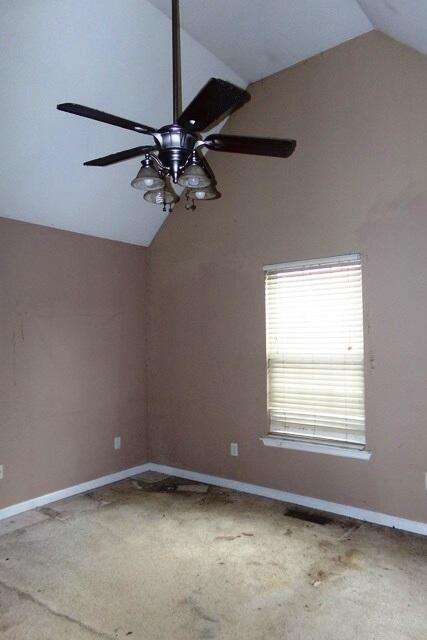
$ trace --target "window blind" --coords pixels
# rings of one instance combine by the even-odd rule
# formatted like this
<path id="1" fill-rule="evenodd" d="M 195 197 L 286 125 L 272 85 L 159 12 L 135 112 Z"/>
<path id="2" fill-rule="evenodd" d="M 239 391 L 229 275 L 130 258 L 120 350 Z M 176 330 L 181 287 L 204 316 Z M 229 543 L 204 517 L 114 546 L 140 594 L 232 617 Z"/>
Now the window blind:
<path id="1" fill-rule="evenodd" d="M 266 316 L 268 371 L 268 404 L 271 432 L 297 438 L 358 446 L 365 445 L 363 312 L 361 260 L 358 254 L 270 266 L 266 268 Z"/>

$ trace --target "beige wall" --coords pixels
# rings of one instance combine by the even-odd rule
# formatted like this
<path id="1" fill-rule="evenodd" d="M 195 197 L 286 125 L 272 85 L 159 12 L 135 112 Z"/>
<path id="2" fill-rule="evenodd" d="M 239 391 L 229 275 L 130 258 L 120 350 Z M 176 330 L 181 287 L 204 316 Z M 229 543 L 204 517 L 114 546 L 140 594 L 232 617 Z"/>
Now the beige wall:
<path id="1" fill-rule="evenodd" d="M 145 299 L 146 249 L 0 218 L 0 464 L 4 464 L 4 479 L 0 481 L 0 507 L 5 506 L 142 463 L 146 460 L 145 341 Z M 113 437 L 121 434 L 123 447 L 118 452 L 113 450 Z"/>
<path id="2" fill-rule="evenodd" d="M 201 204 L 194 214 L 179 207 L 165 224 L 150 250 L 0 218 L 0 464 L 4 465 L 5 480 L 0 481 L 0 508 L 24 500 L 150 460 L 278 488 L 427 522 L 427 495 L 423 484 L 427 465 L 427 345 L 425 334 L 427 307 L 427 126 L 427 58 L 377 33 L 370 33 L 251 86 L 252 102 L 229 120 L 228 132 L 298 138 L 297 153 L 287 161 L 210 153 L 223 197 L 219 202 Z M 268 431 L 266 408 L 263 264 L 353 252 L 363 253 L 367 365 L 366 369 L 368 446 L 375 452 L 370 463 L 264 447 L 258 438 Z M 146 430 L 146 368 L 149 373 L 150 431 Z M 229 456 L 229 442 L 239 442 L 239 458 Z M 113 451 L 113 436 L 122 435 L 122 450 Z M 146 287 L 147 253 L 150 261 L 148 292 Z"/>
<path id="3" fill-rule="evenodd" d="M 427 498 L 424 475 L 427 470 L 427 58 L 373 31 L 251 86 L 252 102 L 230 119 L 227 132 L 297 138 L 299 147 L 291 160 L 279 160 L 211 153 L 209 157 L 224 197 L 218 202 L 201 204 L 195 213 L 184 211 L 182 206 L 170 217 L 150 249 L 149 295 L 150 313 L 150 459 L 160 462 L 406 517 L 427 521 Z M 356 251 L 363 252 L 366 324 L 366 377 L 368 446 L 375 452 L 369 462 L 264 447 L 258 438 L 268 431 L 266 408 L 263 264 L 333 255 Z M 232 459 L 229 454 L 229 441 L 239 442 L 240 456 Z"/>

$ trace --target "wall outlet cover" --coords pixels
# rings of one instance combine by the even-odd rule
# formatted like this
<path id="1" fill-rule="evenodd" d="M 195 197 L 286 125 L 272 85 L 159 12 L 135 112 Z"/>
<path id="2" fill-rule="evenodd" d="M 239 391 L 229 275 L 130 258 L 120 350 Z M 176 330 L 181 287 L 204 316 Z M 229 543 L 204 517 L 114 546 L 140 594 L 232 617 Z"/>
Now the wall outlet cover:
<path id="1" fill-rule="evenodd" d="M 121 436 L 116 436 L 114 439 L 114 449 L 117 450 L 121 448 Z"/>
<path id="2" fill-rule="evenodd" d="M 239 456 L 238 443 L 232 443 L 234 442 L 230 443 L 230 455 L 233 456 Z"/>

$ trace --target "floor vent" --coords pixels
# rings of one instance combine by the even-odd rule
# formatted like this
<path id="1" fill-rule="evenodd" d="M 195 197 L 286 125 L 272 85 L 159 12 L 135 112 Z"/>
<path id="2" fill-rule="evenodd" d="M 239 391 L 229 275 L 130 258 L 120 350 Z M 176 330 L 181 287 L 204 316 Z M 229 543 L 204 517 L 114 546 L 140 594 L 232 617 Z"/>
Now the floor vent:
<path id="1" fill-rule="evenodd" d="M 293 508 L 288 508 L 285 513 L 286 516 L 312 523 L 323 525 L 329 524 L 333 522 L 332 519 L 318 513 L 299 509 Z"/>

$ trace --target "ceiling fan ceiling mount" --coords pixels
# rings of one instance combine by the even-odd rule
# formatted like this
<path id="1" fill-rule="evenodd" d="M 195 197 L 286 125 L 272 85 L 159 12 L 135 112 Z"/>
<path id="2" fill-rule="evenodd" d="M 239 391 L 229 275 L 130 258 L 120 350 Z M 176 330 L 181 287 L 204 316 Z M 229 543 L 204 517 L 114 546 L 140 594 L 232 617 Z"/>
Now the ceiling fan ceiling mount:
<path id="1" fill-rule="evenodd" d="M 131 184 L 136 188 L 150 191 L 143 196 L 147 201 L 162 205 L 165 211 L 167 203 L 170 209 L 179 199 L 169 184 L 170 177 L 174 183 L 183 183 L 180 179 L 185 172 L 191 174 L 190 167 L 198 167 L 197 171 L 192 172 L 193 183 L 183 180 L 187 186 L 186 195 L 193 203 L 190 209 L 194 207 L 194 200 L 213 199 L 221 197 L 216 188 L 216 179 L 208 162 L 201 151 L 205 146 L 208 150 L 286 158 L 292 154 L 296 146 L 295 140 L 264 138 L 218 134 L 213 134 L 203 138 L 202 132 L 209 129 L 249 101 L 251 97 L 248 92 L 226 81 L 215 78 L 210 79 L 185 109 L 181 113 L 181 84 L 179 6 L 179 0 L 172 0 L 172 65 L 173 87 L 173 123 L 157 129 L 149 126 L 74 103 L 58 104 L 56 109 L 154 137 L 152 146 L 141 146 L 85 162 L 85 166 L 106 166 L 143 155 L 142 168 Z M 153 180 L 153 184 L 163 184 L 155 189 L 149 187 L 150 178 L 139 177 L 144 167 L 154 169 L 161 180 Z M 198 174 L 200 185 L 196 184 Z M 200 168 L 204 176 L 203 181 Z"/>

